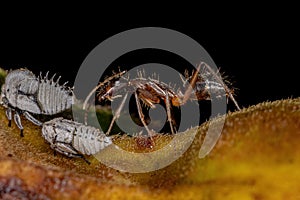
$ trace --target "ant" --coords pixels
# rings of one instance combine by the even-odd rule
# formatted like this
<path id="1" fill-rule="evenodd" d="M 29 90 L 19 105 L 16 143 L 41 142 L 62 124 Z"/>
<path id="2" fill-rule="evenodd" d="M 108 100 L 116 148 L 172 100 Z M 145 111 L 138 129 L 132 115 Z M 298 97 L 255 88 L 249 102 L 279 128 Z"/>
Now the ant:
<path id="1" fill-rule="evenodd" d="M 171 134 L 175 134 L 174 122 L 171 111 L 172 107 L 178 107 L 184 105 L 189 100 L 211 100 L 211 94 L 214 94 L 217 98 L 222 96 L 225 90 L 226 97 L 232 100 L 238 110 L 241 110 L 233 95 L 233 90 L 229 89 L 227 85 L 222 80 L 220 75 L 212 70 L 210 66 L 203 62 L 201 62 L 190 77 L 186 71 L 185 79 L 181 76 L 185 89 L 186 87 L 184 94 L 179 90 L 175 92 L 173 88 L 161 81 L 151 78 L 147 78 L 143 77 L 142 73 L 138 73 L 138 77 L 133 79 L 122 77 L 127 71 L 122 71 L 113 75 L 97 85 L 89 94 L 86 98 L 83 105 L 83 110 L 86 110 L 87 103 L 93 93 L 97 92 L 96 96 L 99 101 L 108 100 L 112 101 L 113 99 L 121 97 L 123 98 L 114 115 L 106 134 L 109 135 L 112 129 L 114 123 L 119 117 L 129 93 L 133 93 L 135 98 L 135 102 L 137 109 L 138 115 L 149 136 L 152 138 L 153 132 L 148 127 L 142 109 L 142 102 L 146 107 L 155 108 L 155 104 L 165 103 L 167 115 L 167 120 L 170 126 Z M 121 91 L 125 92 L 125 95 L 120 95 Z M 122 78 L 122 80 L 118 79 Z"/>

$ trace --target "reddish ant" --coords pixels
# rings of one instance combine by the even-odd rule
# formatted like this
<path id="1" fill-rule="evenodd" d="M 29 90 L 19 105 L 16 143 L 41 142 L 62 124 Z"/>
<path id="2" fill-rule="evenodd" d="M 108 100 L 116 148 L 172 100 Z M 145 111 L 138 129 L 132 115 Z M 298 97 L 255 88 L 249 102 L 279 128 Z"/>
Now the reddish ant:
<path id="1" fill-rule="evenodd" d="M 191 77 L 186 74 L 186 80 L 182 80 L 186 89 L 184 93 L 180 91 L 175 92 L 170 86 L 158 80 L 150 78 L 144 78 L 141 73 L 140 73 L 138 78 L 131 79 L 122 77 L 127 71 L 122 71 L 108 78 L 96 86 L 89 94 L 85 100 L 83 107 L 84 111 L 86 109 L 87 103 L 92 94 L 99 90 L 97 97 L 99 101 L 107 99 L 111 101 L 113 99 L 121 96 L 123 98 L 119 106 L 114 115 L 106 134 L 109 135 L 114 123 L 119 117 L 129 93 L 133 93 L 135 98 L 138 113 L 139 117 L 150 138 L 153 134 L 149 129 L 146 123 L 144 114 L 143 114 L 141 101 L 146 107 L 154 108 L 156 104 L 164 103 L 167 114 L 167 120 L 170 126 L 171 133 L 175 135 L 176 130 L 174 130 L 174 124 L 171 113 L 171 107 L 178 107 L 185 104 L 189 100 L 210 100 L 212 93 L 216 97 L 221 97 L 223 93 L 232 100 L 239 111 L 240 109 L 236 101 L 233 96 L 233 91 L 228 88 L 226 84 L 224 84 L 220 75 L 212 70 L 206 63 L 202 62 L 197 68 Z M 118 95 L 121 91 L 125 91 L 125 95 Z M 121 78 L 123 80 L 117 80 Z"/>

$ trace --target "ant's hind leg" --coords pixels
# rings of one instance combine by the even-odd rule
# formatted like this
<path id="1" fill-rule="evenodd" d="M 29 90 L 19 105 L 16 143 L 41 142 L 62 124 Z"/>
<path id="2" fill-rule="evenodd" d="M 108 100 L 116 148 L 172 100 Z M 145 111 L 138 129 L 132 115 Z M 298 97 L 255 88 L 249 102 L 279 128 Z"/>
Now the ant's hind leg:
<path id="1" fill-rule="evenodd" d="M 182 105 L 186 103 L 189 99 L 192 94 L 193 90 L 194 86 L 195 87 L 197 80 L 198 74 L 199 74 L 202 63 L 200 63 L 197 68 L 197 69 L 194 73 L 191 79 L 191 81 L 189 85 L 188 85 L 186 90 L 183 96 L 183 98 L 181 104 Z"/>
<path id="2" fill-rule="evenodd" d="M 7 108 L 6 112 L 6 116 L 7 116 L 9 123 L 8 121 L 8 126 L 11 127 L 12 115 L 12 109 L 11 108 Z"/>
<path id="3" fill-rule="evenodd" d="M 20 130 L 20 136 L 23 137 L 24 137 L 23 133 L 23 129 L 24 129 L 22 125 L 20 116 L 18 112 L 15 112 L 14 116 L 14 120 L 16 124 Z"/>
<path id="4" fill-rule="evenodd" d="M 171 131 L 171 132 L 174 136 L 175 133 L 174 128 L 172 123 L 171 110 L 171 106 L 170 104 L 168 92 L 166 90 L 166 98 L 165 102 L 167 113 L 167 119 L 169 123 Z"/>

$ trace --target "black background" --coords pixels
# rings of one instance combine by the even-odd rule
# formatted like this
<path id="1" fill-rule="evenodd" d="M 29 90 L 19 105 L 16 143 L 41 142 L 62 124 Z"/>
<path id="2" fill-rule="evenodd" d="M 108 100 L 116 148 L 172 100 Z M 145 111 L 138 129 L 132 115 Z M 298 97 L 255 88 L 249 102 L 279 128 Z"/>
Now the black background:
<path id="1" fill-rule="evenodd" d="M 284 12 L 279 8 L 269 13 L 265 10 L 253 10 L 245 13 L 241 11 L 228 17 L 226 13 L 212 19 L 211 15 L 198 15 L 177 19 L 171 17 L 163 20 L 159 18 L 137 21 L 138 16 L 128 20 L 121 20 L 119 16 L 115 21 L 108 21 L 101 16 L 85 17 L 62 17 L 52 18 L 56 13 L 52 13 L 51 17 L 45 19 L 38 15 L 31 17 L 18 16 L 14 19 L 12 14 L 1 18 L 0 46 L 0 68 L 11 69 L 25 67 L 37 74 L 41 71 L 44 73 L 48 71 L 62 75 L 62 81 L 74 81 L 77 71 L 84 59 L 92 49 L 104 40 L 116 34 L 129 29 L 148 26 L 164 27 L 176 30 L 190 36 L 203 46 L 223 72 L 229 76 L 234 86 L 239 89 L 236 93 L 237 100 L 243 108 L 263 101 L 280 99 L 300 96 L 298 72 L 299 66 L 299 32 L 297 28 L 299 21 L 295 12 L 288 10 Z M 149 60 L 148 54 L 132 56 L 126 60 L 125 66 Z M 174 59 L 162 56 L 162 59 Z M 158 58 L 154 53 L 153 57 Z"/>

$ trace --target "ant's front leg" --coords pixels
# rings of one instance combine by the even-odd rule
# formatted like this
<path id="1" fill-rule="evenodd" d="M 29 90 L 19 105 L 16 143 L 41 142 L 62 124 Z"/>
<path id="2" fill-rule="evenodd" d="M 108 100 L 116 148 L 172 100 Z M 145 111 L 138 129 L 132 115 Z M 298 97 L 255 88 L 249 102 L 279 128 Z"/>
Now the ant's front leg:
<path id="1" fill-rule="evenodd" d="M 120 114 L 123 108 L 128 95 L 128 93 L 126 93 L 121 103 L 113 117 L 113 118 L 110 124 L 109 128 L 106 133 L 106 135 L 109 135 L 114 123 L 120 116 Z"/>

